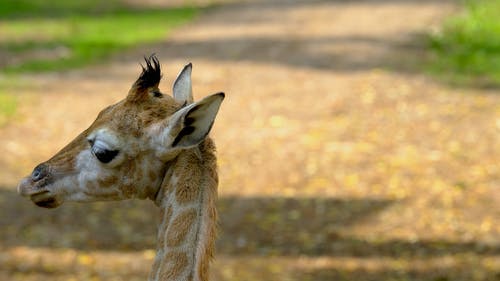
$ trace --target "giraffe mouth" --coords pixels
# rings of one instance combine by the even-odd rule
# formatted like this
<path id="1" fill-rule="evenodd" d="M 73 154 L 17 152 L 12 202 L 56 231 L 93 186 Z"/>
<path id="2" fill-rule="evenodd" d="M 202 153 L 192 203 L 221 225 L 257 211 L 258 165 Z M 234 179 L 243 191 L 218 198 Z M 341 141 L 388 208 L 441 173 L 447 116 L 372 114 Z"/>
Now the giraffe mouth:
<path id="1" fill-rule="evenodd" d="M 45 200 L 34 202 L 37 206 L 45 208 L 55 208 L 59 206 L 60 205 L 56 199 L 54 198 L 50 198 Z"/>
<path id="2" fill-rule="evenodd" d="M 51 195 L 49 191 L 44 191 L 39 193 L 31 195 L 30 198 L 34 204 L 40 207 L 47 208 L 55 208 L 62 204 L 63 203 L 59 201 L 56 196 L 52 195 Z"/>

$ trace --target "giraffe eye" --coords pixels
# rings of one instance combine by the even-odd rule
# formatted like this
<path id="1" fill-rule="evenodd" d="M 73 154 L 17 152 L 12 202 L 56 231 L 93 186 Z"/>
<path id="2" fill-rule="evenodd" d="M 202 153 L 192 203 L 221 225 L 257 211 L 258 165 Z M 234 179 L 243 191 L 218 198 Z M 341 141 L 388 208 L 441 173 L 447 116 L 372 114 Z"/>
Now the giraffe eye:
<path id="1" fill-rule="evenodd" d="M 118 154 L 120 150 L 111 150 L 106 148 L 104 144 L 100 141 L 95 141 L 92 146 L 91 149 L 92 153 L 100 162 L 104 163 L 108 163 L 112 161 Z"/>
<path id="2" fill-rule="evenodd" d="M 98 149 L 92 149 L 92 152 L 97 159 L 101 162 L 104 163 L 108 163 L 112 161 L 115 158 L 119 151 L 117 150 L 110 150 L 102 149 L 104 150 Z"/>

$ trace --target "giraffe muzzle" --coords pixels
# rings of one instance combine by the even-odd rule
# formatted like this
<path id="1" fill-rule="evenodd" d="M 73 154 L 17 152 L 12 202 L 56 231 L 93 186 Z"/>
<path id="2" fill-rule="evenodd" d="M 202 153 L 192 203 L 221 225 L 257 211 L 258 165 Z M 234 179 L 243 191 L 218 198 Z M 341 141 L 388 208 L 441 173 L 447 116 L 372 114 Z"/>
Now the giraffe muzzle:
<path id="1" fill-rule="evenodd" d="M 44 164 L 40 164 L 34 169 L 30 176 L 25 177 L 20 183 L 17 188 L 19 194 L 26 197 L 31 196 L 29 197 L 46 192 L 47 192 L 46 186 L 49 184 L 50 178 L 49 174 L 49 169 L 48 165 Z"/>
<path id="2" fill-rule="evenodd" d="M 35 168 L 32 173 L 21 181 L 17 189 L 19 194 L 26 197 L 29 197 L 33 203 L 40 207 L 49 208 L 54 208 L 62 204 L 62 201 L 57 198 L 59 197 L 51 193 L 47 188 L 51 181 L 50 171 L 50 167 L 46 164 L 42 163 Z"/>

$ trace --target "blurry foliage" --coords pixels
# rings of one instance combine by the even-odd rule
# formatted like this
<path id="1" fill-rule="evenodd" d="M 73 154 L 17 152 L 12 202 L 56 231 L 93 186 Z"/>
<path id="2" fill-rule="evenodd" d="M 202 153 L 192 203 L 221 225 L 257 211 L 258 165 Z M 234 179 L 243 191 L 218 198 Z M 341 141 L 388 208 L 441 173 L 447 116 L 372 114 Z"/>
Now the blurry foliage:
<path id="1" fill-rule="evenodd" d="M 496 86 L 500 85 L 500 21 L 498 16 L 500 9 L 500 0 L 469 0 L 465 2 L 465 10 L 460 14 L 449 19 L 444 25 L 441 31 L 435 34 L 431 35 L 431 45 L 435 55 L 432 65 L 433 72 L 453 82 L 460 84 L 469 84 L 481 86 Z"/>
<path id="2" fill-rule="evenodd" d="M 163 39 L 172 28 L 187 21 L 195 16 L 199 9 L 190 7 L 155 9 L 150 8 L 146 9 L 128 6 L 120 1 L 18 1 L 9 0 L 0 2 L 0 43 L 0 56 L 7 57 L 16 56 L 16 61 L 7 64 L 3 70 L 7 72 L 43 71 L 66 69 L 91 63 L 110 55 L 114 52 L 138 45 L 154 43 Z"/>

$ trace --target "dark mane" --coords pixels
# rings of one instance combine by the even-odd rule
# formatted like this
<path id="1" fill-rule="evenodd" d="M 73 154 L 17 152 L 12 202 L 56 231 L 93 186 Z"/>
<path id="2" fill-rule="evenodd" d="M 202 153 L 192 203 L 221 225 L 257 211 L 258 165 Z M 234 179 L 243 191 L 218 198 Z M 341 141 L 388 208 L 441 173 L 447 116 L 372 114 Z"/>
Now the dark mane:
<path id="1" fill-rule="evenodd" d="M 148 57 L 144 57 L 145 62 L 147 66 L 141 65 L 142 71 L 139 77 L 135 83 L 135 86 L 140 90 L 147 89 L 153 87 L 157 87 L 162 77 L 160 64 L 158 59 L 154 53 Z"/>

